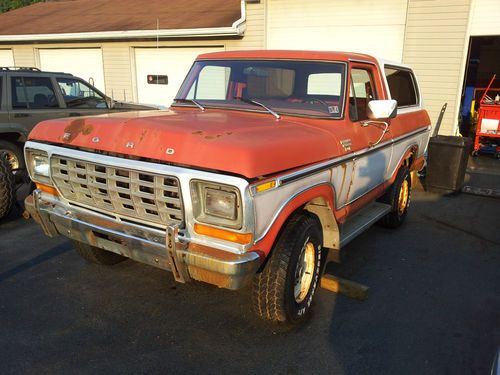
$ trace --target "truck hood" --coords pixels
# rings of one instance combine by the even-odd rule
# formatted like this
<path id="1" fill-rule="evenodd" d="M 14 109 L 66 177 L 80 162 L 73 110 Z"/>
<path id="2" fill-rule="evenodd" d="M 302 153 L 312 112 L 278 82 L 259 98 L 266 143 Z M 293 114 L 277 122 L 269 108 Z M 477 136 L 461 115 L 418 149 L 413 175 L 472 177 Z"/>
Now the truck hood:
<path id="1" fill-rule="evenodd" d="M 251 178 L 267 175 L 332 158 L 338 151 L 331 132 L 292 118 L 276 120 L 270 114 L 236 111 L 225 111 L 208 109 L 204 112 L 190 109 L 177 110 L 116 113 L 99 116 L 49 120 L 39 123 L 28 136 L 30 140 L 47 142 L 70 146 L 154 159 L 178 165 L 204 169 L 223 171 Z"/>

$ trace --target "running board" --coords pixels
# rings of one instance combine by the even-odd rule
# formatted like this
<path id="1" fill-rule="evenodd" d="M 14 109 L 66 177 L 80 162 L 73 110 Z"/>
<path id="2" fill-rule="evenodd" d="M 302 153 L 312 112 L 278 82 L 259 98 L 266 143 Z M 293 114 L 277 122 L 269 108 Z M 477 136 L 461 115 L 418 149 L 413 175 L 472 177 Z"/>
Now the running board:
<path id="1" fill-rule="evenodd" d="M 340 249 L 348 243 L 369 228 L 376 222 L 391 211 L 391 206 L 387 204 L 377 202 L 373 202 L 356 213 L 344 223 L 341 229 Z"/>

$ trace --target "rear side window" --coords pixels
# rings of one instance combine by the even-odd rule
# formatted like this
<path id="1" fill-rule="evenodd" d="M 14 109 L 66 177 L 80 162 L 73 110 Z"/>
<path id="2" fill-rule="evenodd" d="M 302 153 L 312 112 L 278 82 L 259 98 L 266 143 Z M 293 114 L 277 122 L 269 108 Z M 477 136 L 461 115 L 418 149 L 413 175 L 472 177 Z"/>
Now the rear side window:
<path id="1" fill-rule="evenodd" d="M 51 80 L 47 77 L 11 77 L 12 101 L 12 105 L 13 109 L 42 109 L 59 107 L 54 92 Z"/>
<path id="2" fill-rule="evenodd" d="M 387 67 L 384 69 L 392 99 L 397 100 L 398 104 L 398 107 L 405 107 L 418 105 L 419 99 L 414 77 L 412 72 L 407 70 Z"/>

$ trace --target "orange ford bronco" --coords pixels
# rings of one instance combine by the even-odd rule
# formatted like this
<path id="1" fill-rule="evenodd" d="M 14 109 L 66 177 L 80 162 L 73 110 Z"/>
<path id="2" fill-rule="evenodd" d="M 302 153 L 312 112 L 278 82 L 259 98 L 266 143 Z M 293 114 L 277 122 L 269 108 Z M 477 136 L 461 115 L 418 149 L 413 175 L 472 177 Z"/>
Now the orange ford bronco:
<path id="1" fill-rule="evenodd" d="M 410 200 L 411 184 L 410 171 L 423 167 L 431 122 L 423 106 L 415 76 L 409 67 L 376 59 L 365 54 L 301 51 L 249 51 L 206 54 L 197 57 L 170 110 L 116 114 L 40 122 L 31 133 L 24 149 L 30 175 L 38 187 L 26 201 L 26 208 L 48 236 L 62 235 L 72 239 L 77 252 L 90 262 L 111 265 L 128 258 L 171 271 L 178 282 L 187 282 L 194 279 L 230 289 L 238 289 L 252 283 L 255 310 L 263 319 L 299 323 L 308 315 L 328 250 L 340 249 L 375 222 L 395 228 L 404 221 Z"/>

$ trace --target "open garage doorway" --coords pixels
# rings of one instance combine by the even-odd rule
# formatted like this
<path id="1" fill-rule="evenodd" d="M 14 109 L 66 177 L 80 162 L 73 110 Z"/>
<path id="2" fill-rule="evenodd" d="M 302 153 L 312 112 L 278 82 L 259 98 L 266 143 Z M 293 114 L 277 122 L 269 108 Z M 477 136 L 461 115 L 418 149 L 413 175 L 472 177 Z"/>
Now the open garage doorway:
<path id="1" fill-rule="evenodd" d="M 494 36 L 474 36 L 470 37 L 467 65 L 466 66 L 462 93 L 460 115 L 460 133 L 464 136 L 468 136 L 473 137 L 475 133 L 476 119 L 480 100 L 493 75 L 497 73 L 497 78 L 490 89 L 489 95 L 491 98 L 493 92 L 493 98 L 500 93 L 500 35 Z"/>

